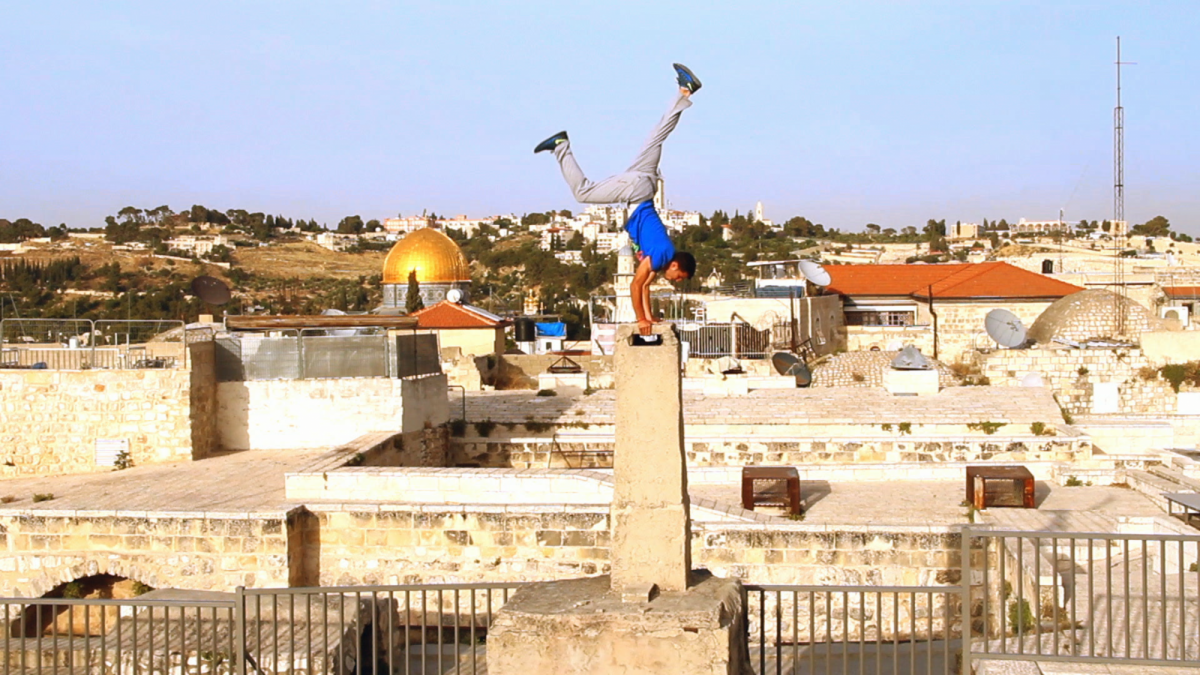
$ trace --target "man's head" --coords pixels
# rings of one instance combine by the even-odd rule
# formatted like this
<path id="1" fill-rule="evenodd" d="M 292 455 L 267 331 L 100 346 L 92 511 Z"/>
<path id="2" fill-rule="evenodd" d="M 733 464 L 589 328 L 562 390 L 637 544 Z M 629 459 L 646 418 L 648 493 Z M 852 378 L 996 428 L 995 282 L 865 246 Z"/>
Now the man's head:
<path id="1" fill-rule="evenodd" d="M 687 252 L 678 251 L 674 256 L 666 269 L 663 273 L 663 277 L 669 281 L 677 281 L 689 279 L 694 276 L 696 268 L 696 261 L 694 256 Z"/>

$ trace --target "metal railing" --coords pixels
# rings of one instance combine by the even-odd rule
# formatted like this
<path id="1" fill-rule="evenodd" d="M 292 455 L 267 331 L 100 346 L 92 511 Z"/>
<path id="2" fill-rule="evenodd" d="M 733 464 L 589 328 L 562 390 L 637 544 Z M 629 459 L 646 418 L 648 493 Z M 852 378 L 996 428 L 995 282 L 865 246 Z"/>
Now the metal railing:
<path id="1" fill-rule="evenodd" d="M 186 344 L 191 341 L 184 322 L 172 320 L 104 320 L 70 319 L 5 319 L 0 322 L 0 368 L 65 370 L 170 368 L 187 367 L 188 352 Z"/>
<path id="2" fill-rule="evenodd" d="M 893 673 L 950 675 L 969 672 L 978 660 L 1056 661 L 1200 667 L 1200 536 L 1161 534 L 1111 534 L 995 531 L 965 527 L 961 541 L 962 580 L 947 569 L 946 586 L 746 585 L 744 604 L 750 657 L 757 675 L 813 673 Z M 3 657 L 0 674 L 45 672 L 182 673 L 244 674 L 249 673 L 484 673 L 487 634 L 495 615 L 521 583 L 465 584 L 239 589 L 234 593 L 157 592 L 129 600 L 0 599 Z"/>
<path id="3" fill-rule="evenodd" d="M 216 370 L 218 382 L 289 379 L 315 379 L 357 377 L 379 377 L 404 378 L 441 373 L 437 336 L 429 334 L 416 334 L 414 330 L 394 335 L 379 329 L 284 329 L 268 333 L 234 333 L 215 337 Z"/>
<path id="4" fill-rule="evenodd" d="M 964 653 L 964 673 L 972 659 L 1096 662 L 1200 667 L 1200 536 L 1161 534 L 1127 534 L 991 531 L 964 528 L 961 552 L 970 572 L 961 589 L 969 647 Z"/>
<path id="5" fill-rule="evenodd" d="M 335 675 L 485 673 L 484 643 L 495 613 L 521 584 L 511 583 L 264 589 L 239 589 L 234 593 L 157 592 L 183 597 L 117 599 L 0 599 L 3 657 L 0 674 L 57 672 L 64 673 L 207 673 L 225 675 L 296 673 Z"/>
<path id="6" fill-rule="evenodd" d="M 950 675 L 959 672 L 959 586 L 932 587 L 747 585 L 745 589 L 751 662 L 759 675 L 845 673 Z"/>

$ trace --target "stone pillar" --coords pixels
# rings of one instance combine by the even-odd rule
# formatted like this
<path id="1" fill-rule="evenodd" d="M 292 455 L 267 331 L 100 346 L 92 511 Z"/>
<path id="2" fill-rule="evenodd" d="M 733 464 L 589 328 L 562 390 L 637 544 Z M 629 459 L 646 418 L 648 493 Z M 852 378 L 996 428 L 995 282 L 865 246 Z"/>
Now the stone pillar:
<path id="1" fill-rule="evenodd" d="M 625 325 L 618 328 L 614 359 L 616 395 L 616 442 L 614 458 L 614 495 L 611 510 L 611 588 L 623 595 L 641 593 L 656 584 L 660 591 L 682 591 L 687 589 L 690 568 L 690 522 L 682 407 L 681 366 L 681 346 L 672 324 L 657 324 L 653 331 L 660 341 L 659 345 L 633 345 L 637 325 Z"/>

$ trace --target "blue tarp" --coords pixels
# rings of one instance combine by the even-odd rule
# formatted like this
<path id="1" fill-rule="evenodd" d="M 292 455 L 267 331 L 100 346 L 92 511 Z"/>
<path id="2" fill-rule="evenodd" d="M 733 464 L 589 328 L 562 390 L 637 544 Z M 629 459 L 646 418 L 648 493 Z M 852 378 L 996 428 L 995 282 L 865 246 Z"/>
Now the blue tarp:
<path id="1" fill-rule="evenodd" d="M 546 322 L 544 323 L 536 323 L 537 332 L 540 337 L 565 337 L 566 333 L 565 322 Z"/>

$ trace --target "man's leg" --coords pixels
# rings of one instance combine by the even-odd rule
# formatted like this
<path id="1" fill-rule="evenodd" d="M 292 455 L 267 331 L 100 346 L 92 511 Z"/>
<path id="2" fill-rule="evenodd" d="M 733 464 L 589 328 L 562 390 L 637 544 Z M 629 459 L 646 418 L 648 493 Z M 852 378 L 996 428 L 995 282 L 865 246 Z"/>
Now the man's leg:
<path id="1" fill-rule="evenodd" d="M 564 178 L 578 202 L 594 204 L 631 203 L 640 202 L 652 198 L 654 191 L 654 180 L 648 176 L 623 173 L 598 182 L 589 181 L 575 159 L 571 150 L 569 140 L 555 146 L 553 152 L 560 165 Z"/>
<path id="2" fill-rule="evenodd" d="M 658 178 L 658 167 L 661 157 L 663 143 L 676 126 L 683 111 L 692 105 L 690 97 L 681 90 L 677 94 L 671 107 L 654 128 L 642 149 L 627 170 L 627 172 L 634 173 L 648 174 L 654 178 Z"/>

